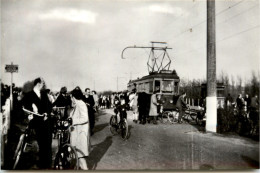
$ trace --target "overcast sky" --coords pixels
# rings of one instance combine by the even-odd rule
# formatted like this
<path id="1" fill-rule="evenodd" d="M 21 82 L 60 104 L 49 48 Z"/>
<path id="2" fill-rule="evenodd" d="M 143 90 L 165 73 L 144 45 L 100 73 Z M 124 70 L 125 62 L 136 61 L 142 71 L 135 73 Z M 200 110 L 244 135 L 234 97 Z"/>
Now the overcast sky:
<path id="1" fill-rule="evenodd" d="M 64 0 L 1 0 L 1 81 L 10 84 L 10 73 L 5 73 L 4 66 L 12 62 L 19 65 L 19 72 L 14 74 L 14 82 L 17 86 L 21 86 L 27 81 L 40 76 L 44 78 L 48 87 L 54 90 L 59 90 L 62 86 L 66 86 L 70 89 L 78 85 L 83 89 L 89 87 L 98 91 L 117 89 L 117 76 L 120 90 L 126 89 L 126 85 L 130 78 L 134 79 L 148 74 L 146 63 L 148 59 L 149 50 L 139 49 L 130 49 L 125 52 L 126 59 L 121 59 L 121 51 L 128 46 L 151 46 L 150 41 L 166 41 L 171 48 L 168 52 L 172 60 L 171 69 L 175 69 L 181 78 L 206 79 L 206 1 L 193 0 L 143 1 L 126 1 L 120 0 L 116 1 Z M 259 0 L 216 0 L 217 74 L 223 71 L 231 75 L 240 76 L 245 80 L 250 79 L 252 71 L 259 72 Z"/>

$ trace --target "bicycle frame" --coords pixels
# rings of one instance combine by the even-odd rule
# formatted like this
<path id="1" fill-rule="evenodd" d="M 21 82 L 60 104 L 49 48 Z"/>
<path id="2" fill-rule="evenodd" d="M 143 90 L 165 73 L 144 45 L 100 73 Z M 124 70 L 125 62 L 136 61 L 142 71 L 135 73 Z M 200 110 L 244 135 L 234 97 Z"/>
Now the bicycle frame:
<path id="1" fill-rule="evenodd" d="M 122 136 L 123 140 L 126 140 L 127 139 L 129 134 L 128 131 L 128 124 L 126 118 L 122 118 L 124 119 L 118 122 L 117 121 L 117 116 L 119 115 L 115 114 L 117 115 L 112 115 L 110 119 L 110 130 L 113 135 L 118 134 L 121 132 L 121 138 Z"/>
<path id="2" fill-rule="evenodd" d="M 21 157 L 21 156 L 25 150 L 28 144 L 27 140 L 28 140 L 31 127 L 30 129 L 30 121 L 29 119 L 29 123 L 25 130 L 21 135 L 15 151 L 14 158 L 12 159 L 16 160 L 14 162 L 13 169 L 17 169 L 16 168 Z M 39 116 L 43 117 L 43 115 L 33 112 L 24 108 L 22 108 L 24 112 L 38 116 Z"/>
<path id="3" fill-rule="evenodd" d="M 67 166 L 71 166 L 69 162 L 75 160 L 75 165 L 74 169 L 79 169 L 79 165 L 78 156 L 75 147 L 70 145 L 70 135 L 69 130 L 70 126 L 68 121 L 62 121 L 59 123 L 61 123 L 58 130 L 58 151 L 55 158 L 54 167 L 56 169 L 62 169 Z M 68 159 L 66 158 L 74 158 L 72 159 L 66 160 Z M 66 123 L 68 123 L 67 127 L 66 124 Z"/>

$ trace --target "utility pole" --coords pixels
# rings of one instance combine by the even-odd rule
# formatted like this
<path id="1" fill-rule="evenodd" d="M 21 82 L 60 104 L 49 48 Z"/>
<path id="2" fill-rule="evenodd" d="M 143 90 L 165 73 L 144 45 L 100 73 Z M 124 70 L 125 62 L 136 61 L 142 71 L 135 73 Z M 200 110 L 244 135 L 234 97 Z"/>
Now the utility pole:
<path id="1" fill-rule="evenodd" d="M 216 86 L 216 41 L 215 36 L 216 38 L 215 27 L 215 0 L 207 0 L 207 87 L 206 108 L 206 114 L 207 112 L 206 121 L 206 131 L 216 132 L 217 130 L 217 107 Z"/>

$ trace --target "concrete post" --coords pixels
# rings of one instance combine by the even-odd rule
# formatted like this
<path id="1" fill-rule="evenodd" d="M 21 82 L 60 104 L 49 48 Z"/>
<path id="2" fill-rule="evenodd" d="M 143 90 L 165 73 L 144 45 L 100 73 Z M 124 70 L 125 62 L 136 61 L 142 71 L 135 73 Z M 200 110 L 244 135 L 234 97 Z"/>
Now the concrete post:
<path id="1" fill-rule="evenodd" d="M 216 51 L 215 30 L 215 0 L 207 0 L 207 88 L 206 109 L 206 118 L 207 116 L 206 123 L 206 131 L 216 132 L 217 128 L 217 108 L 216 87 Z"/>

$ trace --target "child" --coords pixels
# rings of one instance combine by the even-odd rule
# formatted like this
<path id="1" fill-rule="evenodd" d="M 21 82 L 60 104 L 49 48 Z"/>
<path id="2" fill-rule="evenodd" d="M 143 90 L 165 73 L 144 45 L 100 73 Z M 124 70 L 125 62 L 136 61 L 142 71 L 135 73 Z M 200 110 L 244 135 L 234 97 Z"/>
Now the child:
<path id="1" fill-rule="evenodd" d="M 120 100 L 119 104 L 116 104 L 115 103 L 116 107 L 114 111 L 117 115 L 119 112 L 120 119 L 120 123 L 123 119 L 123 118 L 127 119 L 127 112 L 126 112 L 128 108 L 128 106 L 125 102 L 125 100 L 123 96 L 120 96 Z"/>

